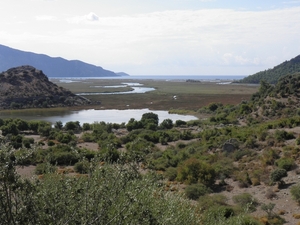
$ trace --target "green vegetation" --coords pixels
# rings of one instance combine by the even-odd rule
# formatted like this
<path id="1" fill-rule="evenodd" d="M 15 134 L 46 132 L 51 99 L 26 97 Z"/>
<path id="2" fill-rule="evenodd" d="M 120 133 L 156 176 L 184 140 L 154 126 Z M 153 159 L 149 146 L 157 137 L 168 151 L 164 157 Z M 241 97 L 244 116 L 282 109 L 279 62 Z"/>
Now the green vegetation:
<path id="1" fill-rule="evenodd" d="M 14 165 L 19 162 L 18 157 L 11 161 L 12 151 L 1 144 L 0 152 L 1 162 L 0 205 L 0 216 L 2 224 L 90 224 L 94 223 L 99 224 L 167 224 L 171 222 L 173 224 L 199 224 L 199 219 L 195 210 L 195 207 L 191 206 L 189 202 L 178 195 L 165 192 L 159 186 L 156 176 L 150 175 L 142 176 L 136 171 L 137 165 L 131 164 L 108 164 L 104 166 L 97 166 L 97 163 L 91 163 L 91 168 L 88 176 L 73 177 L 50 173 L 46 173 L 41 180 L 36 179 L 34 180 L 22 179 L 15 172 Z"/>
<path id="2" fill-rule="evenodd" d="M 262 82 L 258 92 L 248 101 L 243 101 L 237 105 L 230 105 L 219 102 L 211 102 L 205 106 L 197 109 L 197 113 L 205 113 L 208 119 L 185 122 L 181 121 L 164 120 L 159 123 L 156 113 L 145 113 L 140 120 L 131 119 L 125 124 L 115 124 L 100 122 L 82 124 L 78 121 L 71 121 L 63 125 L 59 120 L 53 127 L 50 123 L 37 121 L 24 121 L 20 119 L 0 119 L 1 141 L 1 179 L 2 221 L 7 221 L 13 218 L 19 223 L 34 224 L 66 223 L 77 224 L 86 223 L 109 224 L 245 224 L 283 224 L 284 220 L 272 210 L 275 206 L 267 204 L 247 192 L 247 188 L 262 185 L 273 191 L 266 191 L 266 198 L 271 199 L 276 196 L 275 188 L 281 189 L 288 171 L 295 170 L 300 159 L 299 136 L 300 117 L 297 109 L 299 76 L 285 77 L 275 86 Z M 21 177 L 16 173 L 17 166 L 35 166 L 35 176 L 29 179 Z M 244 193 L 227 197 L 218 193 L 232 190 L 231 182 L 236 182 L 238 188 L 246 189 Z M 250 213 L 256 210 L 263 210 L 267 216 L 262 218 L 253 218 Z M 298 202 L 298 185 L 294 185 L 291 189 L 292 196 Z M 13 193 L 9 200 L 7 193 Z M 39 139 L 33 139 L 31 135 L 35 135 Z"/>
<path id="3" fill-rule="evenodd" d="M 292 185 L 291 191 L 290 191 L 294 200 L 297 201 L 298 204 L 300 204 L 300 184 L 298 184 L 293 186 Z"/>
<path id="4" fill-rule="evenodd" d="M 288 61 L 286 61 L 277 66 L 274 67 L 274 68 L 259 72 L 250 76 L 246 77 L 240 81 L 238 82 L 245 83 L 259 83 L 263 80 L 267 82 L 272 84 L 276 84 L 280 78 L 289 74 L 299 73 L 300 71 L 300 56 L 298 56 Z"/>

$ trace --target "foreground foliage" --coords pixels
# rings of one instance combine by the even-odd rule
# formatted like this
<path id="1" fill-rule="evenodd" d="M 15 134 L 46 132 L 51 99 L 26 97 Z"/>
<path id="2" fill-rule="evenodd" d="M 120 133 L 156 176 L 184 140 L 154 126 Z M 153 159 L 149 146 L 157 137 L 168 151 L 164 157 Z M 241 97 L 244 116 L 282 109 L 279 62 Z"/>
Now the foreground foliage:
<path id="1" fill-rule="evenodd" d="M 178 195 L 163 191 L 161 185 L 156 176 L 149 174 L 145 176 L 140 175 L 135 164 L 108 164 L 100 166 L 97 162 L 91 164 L 88 175 L 84 175 L 78 177 L 62 175 L 51 173 L 44 174 L 42 178 L 32 180 L 19 178 L 15 170 L 15 165 L 20 159 L 11 160 L 13 151 L 6 146 L 0 146 L 1 167 L 0 180 L 0 219 L 2 224 L 186 224 L 199 224 L 199 218 L 193 206 L 189 202 Z"/>

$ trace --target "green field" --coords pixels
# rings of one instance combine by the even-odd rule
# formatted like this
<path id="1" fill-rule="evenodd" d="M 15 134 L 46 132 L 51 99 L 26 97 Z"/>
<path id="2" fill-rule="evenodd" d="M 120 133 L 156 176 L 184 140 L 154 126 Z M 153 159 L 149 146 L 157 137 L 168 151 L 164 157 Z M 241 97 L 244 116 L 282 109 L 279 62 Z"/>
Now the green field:
<path id="1" fill-rule="evenodd" d="M 58 85 L 68 89 L 75 93 L 90 92 L 116 92 L 129 91 L 131 87 L 109 88 L 99 87 L 95 88 L 90 86 L 107 86 L 122 85 L 122 83 L 140 83 L 144 85 L 144 87 L 152 87 L 157 90 L 141 94 L 126 94 L 104 95 L 89 95 L 83 96 L 94 102 L 100 102 L 102 103 L 93 105 L 94 108 L 111 109 L 124 109 L 128 108 L 135 109 L 148 108 L 154 110 L 168 110 L 172 109 L 193 110 L 197 110 L 202 107 L 207 105 L 212 102 L 219 102 L 225 104 L 237 104 L 244 100 L 250 99 L 251 95 L 258 90 L 258 86 L 254 86 L 239 84 L 232 84 L 222 85 L 210 82 L 196 82 L 174 81 L 148 80 L 122 80 L 95 79 L 91 80 L 81 80 L 76 82 L 66 83 L 60 82 L 57 80 L 52 80 Z M 174 98 L 176 95 L 176 101 Z"/>

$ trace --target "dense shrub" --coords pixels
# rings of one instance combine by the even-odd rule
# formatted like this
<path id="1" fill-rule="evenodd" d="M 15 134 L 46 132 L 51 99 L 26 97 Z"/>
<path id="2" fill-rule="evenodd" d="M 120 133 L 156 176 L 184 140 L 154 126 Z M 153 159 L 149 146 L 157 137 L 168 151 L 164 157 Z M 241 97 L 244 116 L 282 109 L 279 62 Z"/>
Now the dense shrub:
<path id="1" fill-rule="evenodd" d="M 175 126 L 178 127 L 183 126 L 187 124 L 187 122 L 180 120 L 176 120 L 175 122 Z"/>
<path id="2" fill-rule="evenodd" d="M 287 176 L 287 171 L 284 169 L 275 169 L 270 175 L 270 180 L 273 182 L 280 182 L 282 178 Z"/>
<path id="3" fill-rule="evenodd" d="M 173 121 L 170 119 L 165 119 L 165 121 L 164 119 L 160 125 L 160 128 L 163 129 L 169 129 L 173 128 Z"/>
<path id="4" fill-rule="evenodd" d="M 49 145 L 47 146 L 51 146 L 50 147 L 55 145 L 55 142 L 53 140 L 49 140 L 47 144 Z"/>
<path id="5" fill-rule="evenodd" d="M 200 182 L 201 183 L 209 186 L 213 184 L 214 184 L 216 176 L 215 170 L 208 164 L 199 160 L 194 158 L 191 158 L 187 160 L 179 167 L 178 172 L 177 179 L 182 182 L 186 182 L 188 184 L 192 184 Z"/>
<path id="6" fill-rule="evenodd" d="M 185 189 L 185 193 L 188 198 L 193 200 L 197 200 L 199 197 L 211 192 L 211 189 L 206 187 L 205 185 L 201 184 L 192 184 L 188 186 Z"/>
<path id="7" fill-rule="evenodd" d="M 282 142 L 286 140 L 289 140 L 295 138 L 293 133 L 285 131 L 286 130 L 276 130 L 274 136 L 276 140 Z"/>
<path id="8" fill-rule="evenodd" d="M 189 201 L 185 200 L 174 193 L 170 194 L 160 188 L 156 176 L 141 176 L 136 169 L 136 165 L 127 164 L 123 166 L 119 165 L 105 165 L 100 167 L 95 166 L 89 176 L 79 176 L 77 177 L 54 174 L 44 174 L 42 179 L 21 179 L 17 174 L 15 170 L 14 164 L 7 150 L 3 150 L 1 145 L 0 150 L 0 197 L 1 201 L 0 214 L 0 220 L 2 224 L 105 224 L 172 224 L 176 225 L 187 224 L 195 225 L 200 223 L 196 208 L 191 205 Z"/>
<path id="9" fill-rule="evenodd" d="M 90 165 L 88 161 L 86 160 L 85 160 L 75 163 L 74 168 L 75 172 L 82 173 L 80 174 L 85 174 L 89 172 Z"/>
<path id="10" fill-rule="evenodd" d="M 64 127 L 64 129 L 68 131 L 69 130 L 76 131 L 80 131 L 81 129 L 80 123 L 79 121 L 73 122 L 75 121 L 70 121 L 66 123 Z"/>
<path id="11" fill-rule="evenodd" d="M 284 169 L 287 171 L 291 170 L 294 165 L 294 160 L 291 158 L 281 158 L 277 160 L 276 159 L 275 166 L 276 164 L 279 168 Z"/>

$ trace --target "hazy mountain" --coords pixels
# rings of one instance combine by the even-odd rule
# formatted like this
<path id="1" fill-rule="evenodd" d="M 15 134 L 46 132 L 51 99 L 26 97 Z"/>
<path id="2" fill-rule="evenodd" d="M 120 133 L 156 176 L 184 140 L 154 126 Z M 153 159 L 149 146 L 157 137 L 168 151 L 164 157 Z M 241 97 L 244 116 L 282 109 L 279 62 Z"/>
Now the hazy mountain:
<path id="1" fill-rule="evenodd" d="M 300 55 L 298 55 L 298 56 L 288 61 L 286 61 L 274 67 L 274 68 L 259 72 L 249 76 L 239 81 L 241 83 L 260 83 L 261 79 L 267 82 L 272 84 L 276 84 L 280 78 L 290 74 L 294 74 L 295 73 L 300 72 Z"/>
<path id="2" fill-rule="evenodd" d="M 131 76 L 129 74 L 122 72 L 117 72 L 116 74 L 120 76 Z"/>
<path id="3" fill-rule="evenodd" d="M 82 105 L 89 104 L 90 101 L 80 96 L 75 95 L 70 91 L 61 87 L 59 87 L 55 84 L 49 81 L 48 77 L 41 71 L 31 66 L 22 66 L 18 67 L 12 68 L 4 72 L 0 73 L 0 107 L 5 109 L 10 108 L 16 108 L 49 107 Z"/>
<path id="4" fill-rule="evenodd" d="M 30 65 L 34 67 L 43 71 L 47 76 L 52 77 L 100 77 L 121 76 L 111 71 L 106 70 L 101 67 L 92 65 L 78 60 L 68 60 L 58 57 L 51 57 L 44 54 L 39 54 L 17 50 L 0 44 L 0 72 L 5 71 L 11 68 L 20 66 L 25 65 Z"/>

